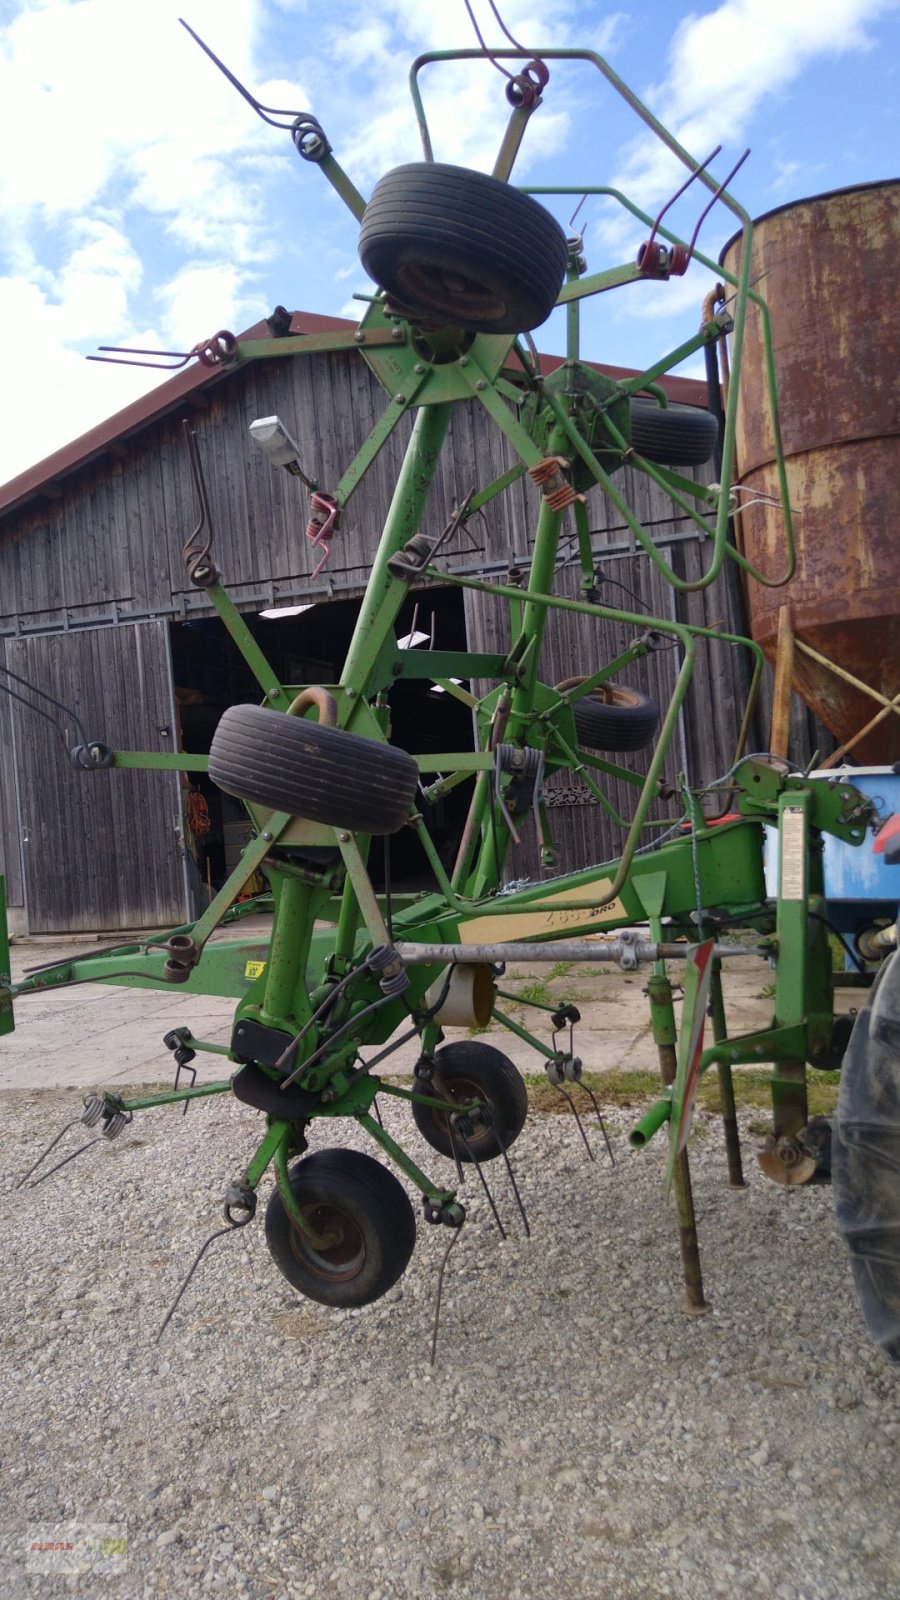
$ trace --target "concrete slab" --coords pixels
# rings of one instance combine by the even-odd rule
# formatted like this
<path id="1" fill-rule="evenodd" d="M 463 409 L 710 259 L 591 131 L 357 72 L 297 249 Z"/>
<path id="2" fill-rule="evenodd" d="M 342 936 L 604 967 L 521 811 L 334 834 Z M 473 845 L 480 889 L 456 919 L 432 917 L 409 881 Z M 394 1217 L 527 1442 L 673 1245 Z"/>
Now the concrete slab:
<path id="1" fill-rule="evenodd" d="M 16 999 L 16 1031 L 0 1043 L 0 1089 L 105 1088 L 170 1083 L 173 1073 L 171 1058 L 162 1041 L 166 1031 L 188 1025 L 197 1037 L 225 1045 L 230 1037 L 234 1000 L 169 991 L 134 990 L 91 983 Z M 656 1054 L 650 1031 L 643 974 L 623 974 L 618 968 L 576 964 L 561 972 L 541 964 L 516 964 L 500 982 L 515 998 L 500 1002 L 505 1012 L 550 1045 L 549 1013 L 524 1004 L 527 995 L 553 1006 L 571 999 L 583 1014 L 575 1033 L 575 1048 L 589 1071 L 656 1071 Z M 765 1026 L 771 1019 L 772 969 L 757 956 L 741 955 L 726 962 L 724 981 L 730 1032 L 739 1033 Z M 99 950 L 97 938 L 16 940 L 12 948 L 13 975 L 18 978 L 26 968 Z M 495 1023 L 486 1035 L 526 1073 L 541 1072 L 543 1059 L 524 1041 Z M 233 940 L 267 936 L 269 921 L 260 917 L 236 925 L 217 936 Z M 414 1040 L 390 1057 L 383 1070 L 392 1074 L 411 1074 L 418 1052 Z M 198 1084 L 228 1075 L 228 1063 L 216 1056 L 197 1056 Z M 839 1010 L 860 1004 L 859 991 L 847 991 L 840 996 Z M 467 1029 L 448 1029 L 447 1039 L 470 1037 Z M 677 983 L 677 968 L 672 964 L 672 979 Z"/>

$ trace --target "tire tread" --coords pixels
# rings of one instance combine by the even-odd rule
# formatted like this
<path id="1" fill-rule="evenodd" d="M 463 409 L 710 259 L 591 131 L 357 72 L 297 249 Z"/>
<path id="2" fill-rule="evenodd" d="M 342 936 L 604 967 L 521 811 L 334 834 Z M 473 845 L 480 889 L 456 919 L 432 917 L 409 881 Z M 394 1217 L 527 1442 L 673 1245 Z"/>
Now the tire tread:
<path id="1" fill-rule="evenodd" d="M 395 747 L 257 705 L 230 706 L 219 722 L 210 751 L 209 775 L 222 790 L 243 800 L 330 825 L 375 834 L 393 833 L 403 826 L 412 807 L 419 773 L 413 757 Z"/>

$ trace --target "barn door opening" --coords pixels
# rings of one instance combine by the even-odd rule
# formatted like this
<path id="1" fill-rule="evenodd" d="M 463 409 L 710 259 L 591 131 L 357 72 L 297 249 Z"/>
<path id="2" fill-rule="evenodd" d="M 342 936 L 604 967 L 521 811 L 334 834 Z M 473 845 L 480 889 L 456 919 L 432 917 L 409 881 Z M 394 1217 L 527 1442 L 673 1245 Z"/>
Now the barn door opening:
<path id="1" fill-rule="evenodd" d="M 176 696 L 183 749 L 206 754 L 223 710 L 236 703 L 260 703 L 261 692 L 217 618 L 202 618 L 171 624 Z M 317 603 L 298 614 L 266 618 L 244 615 L 280 681 L 289 684 L 337 682 L 358 615 L 358 599 Z M 399 680 L 390 690 L 392 744 L 414 752 L 472 749 L 472 726 L 470 710 L 447 693 L 435 694 L 425 680 Z M 250 823 L 241 805 L 200 775 L 192 780 L 194 798 L 190 803 L 201 823 L 201 833 L 188 832 L 188 846 L 201 905 L 219 887 L 250 837 Z M 462 592 L 450 587 L 429 589 L 408 598 L 397 624 L 398 639 L 414 633 L 434 639 L 436 649 L 466 649 L 466 636 Z M 451 863 L 465 820 L 469 796 L 465 785 L 428 810 L 428 823 L 443 858 Z M 395 888 L 412 889 L 431 883 L 420 845 L 408 829 L 391 838 L 391 879 Z M 375 883 L 384 886 L 384 845 L 374 840 L 369 864 Z M 428 648 L 425 639 L 411 648 Z"/>
<path id="2" fill-rule="evenodd" d="M 27 925 L 32 933 L 158 928 L 183 921 L 186 907 L 179 773 L 130 770 L 79 771 L 66 752 L 81 741 L 71 715 L 35 698 L 34 703 L 54 715 L 52 724 L 19 701 L 12 702 L 18 767 Z M 7 659 L 12 670 L 74 712 L 90 740 L 102 742 L 113 749 L 170 752 L 177 749 L 168 632 L 165 622 L 153 622 L 7 640 Z"/>

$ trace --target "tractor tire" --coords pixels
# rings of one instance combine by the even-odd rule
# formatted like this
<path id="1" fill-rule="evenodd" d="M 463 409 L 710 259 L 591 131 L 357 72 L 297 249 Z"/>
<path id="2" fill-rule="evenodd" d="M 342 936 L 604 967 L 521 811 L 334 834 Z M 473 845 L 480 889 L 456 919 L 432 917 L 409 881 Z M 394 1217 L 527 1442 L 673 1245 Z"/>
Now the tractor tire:
<path id="1" fill-rule="evenodd" d="M 900 951 L 890 956 L 879 974 L 868 1003 L 858 1015 L 843 1062 L 837 1115 L 833 1129 L 832 1174 L 838 1227 L 849 1248 L 856 1289 L 871 1336 L 891 1361 L 900 1365 Z"/>
<path id="2" fill-rule="evenodd" d="M 631 445 L 638 454 L 657 464 L 673 466 L 703 465 L 713 457 L 718 437 L 718 421 L 708 410 L 684 405 L 672 405 L 662 408 L 650 400 L 631 398 Z"/>
<path id="3" fill-rule="evenodd" d="M 651 697 L 630 687 L 607 684 L 599 686 L 573 704 L 576 731 L 580 746 L 611 752 L 630 752 L 640 750 L 652 744 L 660 718 L 659 707 Z M 557 685 L 558 691 L 569 691 L 585 681 L 583 677 L 573 677 Z"/>
<path id="4" fill-rule="evenodd" d="M 419 771 L 413 758 L 402 750 L 330 726 L 254 705 L 237 705 L 226 710 L 217 727 L 210 750 L 209 775 L 222 790 L 245 801 L 332 826 L 375 835 L 392 834 L 404 825 L 412 808 Z"/>
<path id="5" fill-rule="evenodd" d="M 315 1243 L 294 1225 L 277 1189 L 273 1191 L 266 1210 L 265 1227 L 267 1245 L 275 1265 L 298 1292 L 322 1304 L 343 1308 L 363 1306 L 383 1296 L 405 1272 L 415 1244 L 416 1228 L 412 1205 L 400 1183 L 383 1165 L 359 1151 L 326 1148 L 298 1161 L 289 1172 L 291 1189 L 301 1213 L 319 1238 Z"/>
<path id="6" fill-rule="evenodd" d="M 412 1101 L 413 1118 L 421 1135 L 434 1150 L 452 1159 L 455 1153 L 461 1162 L 479 1162 L 497 1157 L 510 1147 L 521 1132 L 527 1115 L 527 1091 L 520 1073 L 508 1057 L 494 1047 L 474 1041 L 458 1041 L 442 1047 L 436 1052 L 434 1076 L 430 1084 L 419 1083 L 420 1091 L 459 1107 L 478 1100 L 489 1112 L 484 1121 L 474 1119 L 470 1128 L 451 1137 L 453 1111 Z"/>
<path id="7" fill-rule="evenodd" d="M 566 271 L 567 243 L 561 226 L 539 203 L 506 183 L 485 174 L 451 165 L 422 162 L 403 165 L 388 172 L 376 185 L 362 219 L 358 250 L 365 270 L 400 309 L 432 322 L 437 321 L 475 332 L 514 333 L 530 330 L 544 322 L 555 304 Z"/>

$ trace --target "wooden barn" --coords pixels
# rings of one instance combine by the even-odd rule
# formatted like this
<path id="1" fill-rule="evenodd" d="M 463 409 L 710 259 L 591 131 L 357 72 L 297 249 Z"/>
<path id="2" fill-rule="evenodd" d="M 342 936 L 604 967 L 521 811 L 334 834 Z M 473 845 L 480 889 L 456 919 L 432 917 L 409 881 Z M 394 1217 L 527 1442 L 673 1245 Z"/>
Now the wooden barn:
<path id="1" fill-rule="evenodd" d="M 208 484 L 215 561 L 234 599 L 283 682 L 330 682 L 337 678 L 409 432 L 408 418 L 389 439 L 344 515 L 322 574 L 310 581 L 319 554 L 305 540 L 308 496 L 297 479 L 272 467 L 247 433 L 253 419 L 277 414 L 300 444 L 303 464 L 323 489 L 335 483 L 385 407 L 384 393 L 353 349 L 187 368 L 137 403 L 0 489 L 0 717 L 0 856 L 14 928 L 33 933 L 168 926 L 196 915 L 249 836 L 242 808 L 207 782 L 172 772 L 78 771 L 66 753 L 84 737 L 121 749 L 205 752 L 225 707 L 261 696 L 203 593 L 187 579 L 180 551 L 198 518 L 183 425 L 191 422 Z M 640 550 L 618 512 L 595 490 L 588 500 L 601 600 L 643 614 L 745 632 L 736 568 L 697 594 L 676 594 Z M 749 669 L 742 652 L 715 642 L 702 655 L 682 720 L 670 778 L 711 779 L 730 767 Z M 522 478 L 461 529 L 441 554 L 445 567 L 497 580 L 528 563 L 538 495 Z M 514 464 L 509 446 L 479 406 L 458 404 L 426 516 L 437 531 L 467 491 L 492 481 Z M 499 606 L 486 594 L 433 584 L 411 595 L 399 629 L 426 633 L 438 648 L 498 649 Z M 552 778 L 549 799 L 561 869 L 610 858 L 620 851 L 621 832 L 583 785 Z M 393 741 L 414 750 L 469 748 L 472 730 L 468 709 L 422 682 L 400 683 L 392 696 Z M 634 637 L 634 628 L 558 613 L 550 628 L 542 676 L 549 683 L 595 669 Z M 699 576 L 704 560 L 699 532 L 647 478 L 624 469 L 624 493 L 677 574 Z M 633 671 L 630 681 L 666 706 L 677 666 L 671 650 L 662 650 Z M 458 790 L 435 821 L 441 845 L 452 851 L 467 799 Z M 341 320 L 296 313 L 280 330 L 314 336 L 351 327 Z M 510 863 L 509 877 L 537 875 L 536 843 L 529 837 Z M 665 384 L 674 400 L 703 406 L 705 386 L 673 378 Z M 421 867 L 398 838 L 396 871 L 412 883 Z M 609 797 L 623 815 L 632 803 L 630 786 L 612 782 Z M 797 707 L 798 752 L 808 741 L 807 715 Z M 576 596 L 579 573 L 575 563 L 558 580 Z M 269 338 L 273 326 L 262 323 L 244 337 Z"/>

